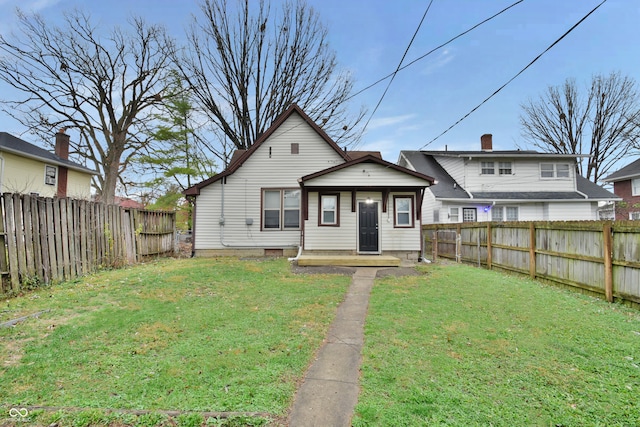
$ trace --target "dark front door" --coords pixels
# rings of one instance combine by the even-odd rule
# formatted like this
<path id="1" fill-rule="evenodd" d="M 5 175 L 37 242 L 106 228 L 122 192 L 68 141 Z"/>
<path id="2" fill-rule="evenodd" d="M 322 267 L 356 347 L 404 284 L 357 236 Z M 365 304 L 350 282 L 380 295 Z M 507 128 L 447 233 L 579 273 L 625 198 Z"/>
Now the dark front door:
<path id="1" fill-rule="evenodd" d="M 359 252 L 378 252 L 378 202 L 369 203 L 361 202 L 359 204 Z"/>

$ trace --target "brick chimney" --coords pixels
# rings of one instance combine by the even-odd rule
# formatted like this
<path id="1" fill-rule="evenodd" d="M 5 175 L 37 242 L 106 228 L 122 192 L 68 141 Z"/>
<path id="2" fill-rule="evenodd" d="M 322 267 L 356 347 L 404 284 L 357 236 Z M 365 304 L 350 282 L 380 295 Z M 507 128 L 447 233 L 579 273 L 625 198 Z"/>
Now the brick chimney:
<path id="1" fill-rule="evenodd" d="M 61 128 L 55 135 L 55 154 L 59 157 L 63 159 L 68 160 L 69 154 L 69 145 L 70 137 L 65 132 L 67 128 Z"/>
<path id="2" fill-rule="evenodd" d="M 482 151 L 492 151 L 492 134 L 483 134 L 481 137 L 481 147 Z"/>
<path id="3" fill-rule="evenodd" d="M 69 145 L 70 137 L 65 132 L 67 128 L 61 128 L 55 135 L 55 155 L 62 159 L 68 160 L 69 154 Z M 62 166 L 58 166 L 57 189 L 57 197 L 63 198 L 67 196 L 67 191 L 68 171 L 67 167 Z"/>

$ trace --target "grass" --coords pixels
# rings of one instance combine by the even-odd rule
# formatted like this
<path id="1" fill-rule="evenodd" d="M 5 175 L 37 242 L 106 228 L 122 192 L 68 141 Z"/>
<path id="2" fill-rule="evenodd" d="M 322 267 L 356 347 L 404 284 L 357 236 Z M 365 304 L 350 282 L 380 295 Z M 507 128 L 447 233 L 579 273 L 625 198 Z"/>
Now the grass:
<path id="1" fill-rule="evenodd" d="M 281 415 L 288 409 L 298 383 L 323 338 L 350 281 L 349 276 L 293 275 L 286 260 L 244 261 L 228 259 L 186 259 L 160 261 L 121 270 L 108 271 L 4 301 L 0 322 L 43 310 L 51 310 L 35 318 L 31 318 L 12 328 L 0 328 L 0 381 L 0 401 L 9 407 L 40 406 L 84 408 L 88 410 L 65 419 L 68 425 L 96 425 L 113 423 L 105 413 L 91 408 L 162 410 L 258 412 Z M 185 415 L 178 425 L 200 425 Z M 152 415 L 136 423 L 153 425 Z"/>
<path id="2" fill-rule="evenodd" d="M 62 411 L 32 411 L 27 418 L 28 424 L 70 426 L 233 426 L 262 425 L 284 417 L 305 370 L 322 341 L 351 279 L 341 275 L 292 275 L 286 260 L 242 261 L 230 259 L 189 259 L 160 261 L 121 270 L 108 271 L 3 301 L 0 307 L 0 322 L 49 309 L 38 317 L 28 319 L 11 328 L 0 328 L 0 407 L 46 406 L 70 408 Z M 640 426 L 640 313 L 528 280 L 460 265 L 422 266 L 423 276 L 388 277 L 376 281 L 370 301 L 361 378 L 361 393 L 353 421 L 353 426 Z M 202 411 L 260 412 L 270 415 L 262 418 L 239 416 L 227 420 L 203 417 Z M 139 415 L 105 409 L 150 410 L 155 412 Z M 159 410 L 181 410 L 185 413 L 170 419 Z"/>
<path id="3" fill-rule="evenodd" d="M 429 266 L 428 275 L 417 277 L 388 278 L 377 281 L 372 293 L 365 331 L 366 337 L 361 382 L 361 393 L 353 422 L 354 426 L 633 426 L 640 425 L 640 313 L 624 307 L 585 297 L 520 278 L 465 266 Z"/>

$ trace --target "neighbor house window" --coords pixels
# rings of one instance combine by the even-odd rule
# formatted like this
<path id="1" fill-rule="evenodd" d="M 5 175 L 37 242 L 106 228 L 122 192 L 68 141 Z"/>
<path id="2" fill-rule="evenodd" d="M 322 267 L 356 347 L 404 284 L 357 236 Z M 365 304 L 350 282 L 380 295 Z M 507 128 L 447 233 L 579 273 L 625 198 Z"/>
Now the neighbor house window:
<path id="1" fill-rule="evenodd" d="M 57 171 L 57 167 L 49 165 L 45 165 L 45 184 L 48 185 L 55 186 L 56 184 Z"/>
<path id="2" fill-rule="evenodd" d="M 632 220 L 640 220 L 640 212 L 630 212 L 629 215 L 629 219 Z"/>
<path id="3" fill-rule="evenodd" d="M 499 206 L 495 206 L 491 209 L 492 213 L 492 221 L 518 221 L 518 207 L 514 207 L 506 206 L 508 207 Z"/>
<path id="4" fill-rule="evenodd" d="M 503 221 L 504 218 L 503 213 L 503 207 L 501 206 L 493 206 L 491 210 L 491 220 L 494 221 Z"/>
<path id="5" fill-rule="evenodd" d="M 631 180 L 632 190 L 632 196 L 639 196 L 640 194 L 640 178 L 636 178 Z"/>
<path id="6" fill-rule="evenodd" d="M 300 227 L 300 190 L 272 189 L 263 191 L 263 228 L 272 230 L 297 229 Z"/>
<path id="7" fill-rule="evenodd" d="M 339 195 L 335 194 L 328 195 L 320 195 L 320 212 L 319 225 L 328 225 L 332 226 L 339 225 Z"/>
<path id="8" fill-rule="evenodd" d="M 494 175 L 495 173 L 495 169 L 494 162 L 481 162 L 481 174 L 484 175 Z"/>
<path id="9" fill-rule="evenodd" d="M 299 143 L 291 143 L 291 154 L 299 154 Z"/>
<path id="10" fill-rule="evenodd" d="M 498 167 L 499 171 L 499 175 L 511 175 L 512 173 L 512 163 L 510 162 L 499 162 L 499 166 Z"/>
<path id="11" fill-rule="evenodd" d="M 570 165 L 568 164 L 540 163 L 540 174 L 541 178 L 570 178 Z"/>
<path id="12" fill-rule="evenodd" d="M 413 227 L 413 197 L 398 196 L 394 196 L 395 227 Z"/>
<path id="13" fill-rule="evenodd" d="M 476 208 L 463 208 L 463 222 L 475 222 L 477 217 L 477 212 Z"/>
<path id="14" fill-rule="evenodd" d="M 451 207 L 449 212 L 449 216 L 450 222 L 459 222 L 459 208 L 457 207 Z"/>
<path id="15" fill-rule="evenodd" d="M 506 207 L 506 220 L 509 221 L 518 221 L 518 207 Z"/>

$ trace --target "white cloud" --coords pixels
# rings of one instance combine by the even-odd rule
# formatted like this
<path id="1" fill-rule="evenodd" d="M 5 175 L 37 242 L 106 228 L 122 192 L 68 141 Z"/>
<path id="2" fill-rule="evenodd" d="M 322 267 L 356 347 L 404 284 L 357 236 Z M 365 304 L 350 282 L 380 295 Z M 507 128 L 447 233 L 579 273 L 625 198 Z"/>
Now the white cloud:
<path id="1" fill-rule="evenodd" d="M 368 129 L 375 129 L 383 127 L 397 125 L 411 119 L 415 117 L 415 114 L 408 114 L 406 115 L 392 116 L 384 117 L 376 119 L 372 119 L 368 126 Z"/>
<path id="2" fill-rule="evenodd" d="M 452 61 L 456 57 L 452 50 L 453 49 L 446 49 L 440 52 L 439 52 L 435 60 L 430 61 L 422 71 L 423 74 L 428 75 L 433 73 L 444 67 Z"/>

